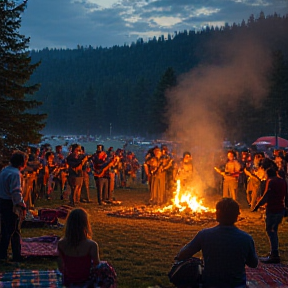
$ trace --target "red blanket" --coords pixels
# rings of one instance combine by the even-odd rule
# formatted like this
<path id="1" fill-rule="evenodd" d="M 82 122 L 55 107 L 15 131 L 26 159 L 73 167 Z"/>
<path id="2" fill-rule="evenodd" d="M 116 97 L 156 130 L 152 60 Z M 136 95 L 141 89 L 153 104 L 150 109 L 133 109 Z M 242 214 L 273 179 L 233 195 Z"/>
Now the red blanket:
<path id="1" fill-rule="evenodd" d="M 264 264 L 260 262 L 257 268 L 250 268 L 248 267 L 246 268 L 247 282 L 249 288 L 254 288 L 282 287 L 288 287 L 288 266 L 283 264 Z"/>
<path id="2" fill-rule="evenodd" d="M 51 257 L 55 257 L 58 255 L 57 252 L 57 245 L 59 238 L 60 237 L 53 235 L 49 235 L 51 236 L 45 236 L 30 238 L 24 238 L 22 239 L 21 248 L 21 255 L 25 257 L 34 256 Z"/>

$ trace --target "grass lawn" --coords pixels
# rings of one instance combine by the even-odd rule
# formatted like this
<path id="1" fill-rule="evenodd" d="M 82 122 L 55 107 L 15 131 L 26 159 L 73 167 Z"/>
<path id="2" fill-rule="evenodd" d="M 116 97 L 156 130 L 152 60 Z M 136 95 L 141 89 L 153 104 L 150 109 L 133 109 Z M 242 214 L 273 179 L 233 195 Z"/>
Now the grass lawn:
<path id="1" fill-rule="evenodd" d="M 182 246 L 186 243 L 200 230 L 206 227 L 214 226 L 214 223 L 202 225 L 190 225 L 179 223 L 173 223 L 166 221 L 131 219 L 112 217 L 106 215 L 110 211 L 128 207 L 139 206 L 147 204 L 149 197 L 148 188 L 142 184 L 132 189 L 119 189 L 115 191 L 115 196 L 117 200 L 122 201 L 122 206 L 99 206 L 96 202 L 96 192 L 93 188 L 91 192 L 93 203 L 85 204 L 80 205 L 89 212 L 93 233 L 93 239 L 98 242 L 100 250 L 100 258 L 111 263 L 115 269 L 118 275 L 119 287 L 140 288 L 145 288 L 158 285 L 162 287 L 174 287 L 169 281 L 167 274 L 173 262 L 174 257 Z M 252 235 L 255 241 L 256 248 L 259 255 L 265 255 L 269 250 L 269 243 L 264 231 L 264 221 L 260 212 L 252 213 L 247 209 L 247 205 L 243 199 L 241 203 L 242 209 L 242 220 L 236 225 Z M 57 268 L 56 259 L 36 259 L 30 258 L 25 262 L 20 264 L 20 268 L 25 269 L 50 270 Z M 288 264 L 288 224 L 287 217 L 279 228 L 279 234 L 280 250 L 282 262 Z M 35 237 L 44 235 L 55 234 L 61 236 L 63 235 L 63 229 L 38 228 L 36 229 L 22 229 L 22 237 Z M 58 199 L 58 195 L 55 195 L 55 199 L 51 201 L 40 200 L 36 203 L 36 207 L 59 207 L 63 202 Z M 222 196 L 218 195 L 213 197 L 213 201 L 209 204 L 211 208 L 215 208 L 215 202 Z M 13 268 L 9 267 L 5 267 L 6 271 Z M 4 271 L 4 268 L 0 266 L 0 271 Z"/>

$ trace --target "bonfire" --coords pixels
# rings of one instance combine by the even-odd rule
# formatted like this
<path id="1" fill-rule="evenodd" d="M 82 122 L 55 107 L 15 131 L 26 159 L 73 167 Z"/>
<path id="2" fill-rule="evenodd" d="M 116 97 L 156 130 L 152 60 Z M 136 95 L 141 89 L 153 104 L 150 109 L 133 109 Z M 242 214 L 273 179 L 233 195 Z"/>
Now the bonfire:
<path id="1" fill-rule="evenodd" d="M 174 199 L 172 199 L 172 204 L 161 209 L 158 210 L 161 212 L 169 211 L 173 211 L 176 209 L 180 212 L 193 212 L 197 213 L 208 212 L 213 212 L 214 210 L 209 208 L 202 205 L 203 202 L 202 199 L 198 200 L 196 196 L 192 196 L 195 194 L 195 188 L 186 189 L 185 191 L 181 191 L 181 184 L 180 180 L 177 180 L 177 188 L 175 193 Z"/>
<path id="2" fill-rule="evenodd" d="M 188 224 L 199 224 L 201 225 L 208 222 L 215 222 L 215 209 L 213 209 L 203 206 L 202 200 L 197 198 L 194 194 L 195 190 L 194 188 L 190 188 L 183 191 L 181 189 L 181 183 L 179 179 L 177 182 L 177 188 L 174 194 L 174 198 L 172 200 L 172 204 L 161 208 L 153 206 L 149 206 L 143 205 L 139 207 L 133 207 L 115 211 L 113 212 L 109 212 L 107 215 L 111 216 L 128 218 L 139 219 L 162 220 L 173 222 L 180 222 Z"/>

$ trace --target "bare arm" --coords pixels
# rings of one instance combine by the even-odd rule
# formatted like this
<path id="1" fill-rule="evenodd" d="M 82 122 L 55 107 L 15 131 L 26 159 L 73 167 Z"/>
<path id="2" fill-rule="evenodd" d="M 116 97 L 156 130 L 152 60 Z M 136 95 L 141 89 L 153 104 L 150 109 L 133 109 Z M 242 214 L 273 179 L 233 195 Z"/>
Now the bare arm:
<path id="1" fill-rule="evenodd" d="M 271 193 L 271 188 L 270 190 L 269 184 L 270 180 L 268 178 L 266 185 L 265 190 L 262 197 L 259 200 L 255 207 L 252 211 L 257 211 L 259 207 L 264 205 L 267 201 L 269 193 Z"/>
<path id="2" fill-rule="evenodd" d="M 93 262 L 93 266 L 97 266 L 100 262 L 99 251 L 98 244 L 94 241 L 92 241 L 91 244 L 90 255 Z"/>

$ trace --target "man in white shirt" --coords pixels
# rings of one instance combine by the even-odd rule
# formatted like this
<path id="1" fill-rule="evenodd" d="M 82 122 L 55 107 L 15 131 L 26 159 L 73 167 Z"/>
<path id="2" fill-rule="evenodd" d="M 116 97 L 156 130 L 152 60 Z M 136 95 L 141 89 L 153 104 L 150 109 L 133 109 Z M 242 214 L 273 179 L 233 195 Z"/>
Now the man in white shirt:
<path id="1" fill-rule="evenodd" d="M 28 156 L 25 152 L 17 151 L 12 154 L 10 161 L 10 165 L 4 168 L 0 173 L 0 216 L 1 220 L 0 254 L 0 260 L 7 261 L 7 250 L 11 241 L 12 255 L 13 253 L 12 261 L 19 262 L 22 260 L 21 253 L 21 237 L 19 223 L 25 216 L 26 212 L 26 205 L 23 199 L 21 183 L 21 176 L 20 172 L 27 166 Z"/>

